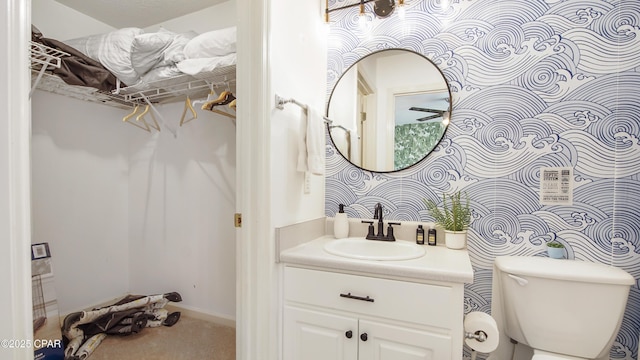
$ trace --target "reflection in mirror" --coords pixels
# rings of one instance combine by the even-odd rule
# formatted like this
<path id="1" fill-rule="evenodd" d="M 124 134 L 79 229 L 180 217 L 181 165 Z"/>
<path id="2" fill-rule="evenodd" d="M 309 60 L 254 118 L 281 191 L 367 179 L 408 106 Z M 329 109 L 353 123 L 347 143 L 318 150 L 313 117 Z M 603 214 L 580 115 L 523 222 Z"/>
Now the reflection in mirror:
<path id="1" fill-rule="evenodd" d="M 363 169 L 378 172 L 389 172 L 404 169 L 417 163 L 430 153 L 442 138 L 447 127 L 451 111 L 451 94 L 447 83 L 442 73 L 435 64 L 421 55 L 407 50 L 392 49 L 373 53 L 361 59 L 349 68 L 338 81 L 332 92 L 327 109 L 327 117 L 332 121 L 329 127 L 332 140 L 339 152 L 351 163 Z"/>

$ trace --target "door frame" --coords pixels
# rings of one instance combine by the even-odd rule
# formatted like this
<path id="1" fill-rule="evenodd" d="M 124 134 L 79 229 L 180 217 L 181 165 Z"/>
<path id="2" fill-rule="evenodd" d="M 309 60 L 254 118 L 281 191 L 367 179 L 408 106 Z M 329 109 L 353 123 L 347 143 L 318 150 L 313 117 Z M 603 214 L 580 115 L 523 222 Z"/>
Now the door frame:
<path id="1" fill-rule="evenodd" d="M 241 360 L 278 359 L 277 334 L 277 320 L 273 314 L 273 264 L 271 240 L 274 235 L 271 216 L 271 114 L 273 103 L 271 96 L 269 45 L 270 13 L 271 1 L 237 0 L 238 21 L 237 64 L 237 94 L 242 103 L 237 112 L 236 150 L 237 154 L 236 187 L 236 212 L 242 214 L 242 227 L 236 231 L 236 359 Z"/>
<path id="2" fill-rule="evenodd" d="M 27 46 L 30 39 L 31 7 L 31 0 L 7 0 L 0 11 L 0 16 L 5 24 L 0 31 L 0 46 L 7 49 L 7 57 L 0 60 L 0 109 L 2 121 L 0 128 L 0 135 L 4 138 L 0 143 L 4 145 L 0 153 L 0 173 L 6 174 L 0 181 L 0 213 L 4 216 L 0 220 L 1 236 L 7 240 L 0 241 L 0 282 L 3 288 L 3 295 L 0 295 L 0 305 L 3 322 L 0 326 L 0 338 L 30 341 L 33 339 L 31 284 L 31 260 L 30 256 L 31 234 L 31 164 L 30 157 L 31 115 L 29 95 L 31 84 Z M 32 360 L 34 355 L 32 346 L 25 348 L 0 348 L 3 358 L 11 358 L 19 360 Z"/>

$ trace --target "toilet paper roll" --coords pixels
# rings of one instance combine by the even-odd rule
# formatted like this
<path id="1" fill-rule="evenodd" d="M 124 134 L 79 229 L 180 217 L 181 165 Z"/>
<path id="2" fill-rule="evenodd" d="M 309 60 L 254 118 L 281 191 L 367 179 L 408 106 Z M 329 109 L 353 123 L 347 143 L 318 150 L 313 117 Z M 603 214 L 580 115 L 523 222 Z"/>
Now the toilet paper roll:
<path id="1" fill-rule="evenodd" d="M 489 353 L 493 351 L 497 348 L 499 341 L 499 334 L 496 322 L 491 316 L 483 312 L 476 311 L 468 313 L 465 317 L 463 325 L 465 333 L 476 334 L 483 331 L 486 335 L 486 340 L 480 341 L 475 338 L 466 338 L 465 343 L 473 350 L 483 353 Z"/>

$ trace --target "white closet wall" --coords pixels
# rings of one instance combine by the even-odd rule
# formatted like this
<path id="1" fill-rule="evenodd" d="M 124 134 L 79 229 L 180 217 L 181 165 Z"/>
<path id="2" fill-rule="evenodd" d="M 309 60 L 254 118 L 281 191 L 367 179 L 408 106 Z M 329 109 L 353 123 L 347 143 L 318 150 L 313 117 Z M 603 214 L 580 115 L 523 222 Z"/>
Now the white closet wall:
<path id="1" fill-rule="evenodd" d="M 131 290 L 136 293 L 153 293 L 177 290 L 184 298 L 183 305 L 213 315 L 229 319 L 235 319 L 235 229 L 232 222 L 235 208 L 235 128 L 230 119 L 216 114 L 201 111 L 196 119 L 177 129 L 177 138 L 167 130 L 150 137 L 146 135 L 137 136 L 132 140 L 129 179 L 129 233 Z M 177 126 L 183 107 L 182 103 L 161 106 L 162 115 Z"/>
<path id="2" fill-rule="evenodd" d="M 56 292 L 62 314 L 100 303 L 127 293 L 129 289 L 128 199 L 128 172 L 129 164 L 128 137 L 133 133 L 117 120 L 122 114 L 122 110 L 72 99 L 37 90 L 32 97 L 32 185 L 33 243 L 48 242 L 51 249 Z"/>
<path id="3" fill-rule="evenodd" d="M 32 100 L 33 145 L 33 242 L 49 242 L 52 250 L 57 294 L 61 313 L 63 314 L 116 298 L 128 293 L 143 294 L 177 291 L 184 297 L 181 305 L 213 315 L 230 319 L 235 318 L 235 232 L 232 221 L 235 207 L 235 127 L 229 118 L 199 110 L 198 119 L 178 127 L 184 103 L 157 106 L 167 121 L 160 133 L 149 134 L 120 120 L 128 111 L 101 105 L 88 103 L 58 95 L 36 91 Z M 62 40 L 108 31 L 114 29 L 50 0 L 39 0 L 33 4 L 33 23 L 48 37 Z M 235 0 L 147 28 L 150 32 L 161 26 L 176 32 L 193 30 L 199 33 L 234 25 L 236 16 Z"/>

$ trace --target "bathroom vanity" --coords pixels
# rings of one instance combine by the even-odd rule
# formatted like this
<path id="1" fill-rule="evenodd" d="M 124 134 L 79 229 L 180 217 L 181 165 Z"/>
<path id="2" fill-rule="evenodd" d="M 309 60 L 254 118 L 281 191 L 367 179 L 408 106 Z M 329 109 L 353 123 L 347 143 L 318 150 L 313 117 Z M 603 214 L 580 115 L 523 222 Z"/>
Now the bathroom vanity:
<path id="1" fill-rule="evenodd" d="M 325 250 L 325 246 L 335 240 L 325 236 L 280 252 L 280 260 L 283 265 L 283 360 L 316 359 L 356 360 L 373 359 L 388 360 L 461 359 L 463 346 L 464 284 L 473 282 L 473 272 L 467 250 L 452 250 L 442 246 L 424 246 L 425 254 L 419 258 L 387 261 L 355 259 L 331 254 Z"/>

